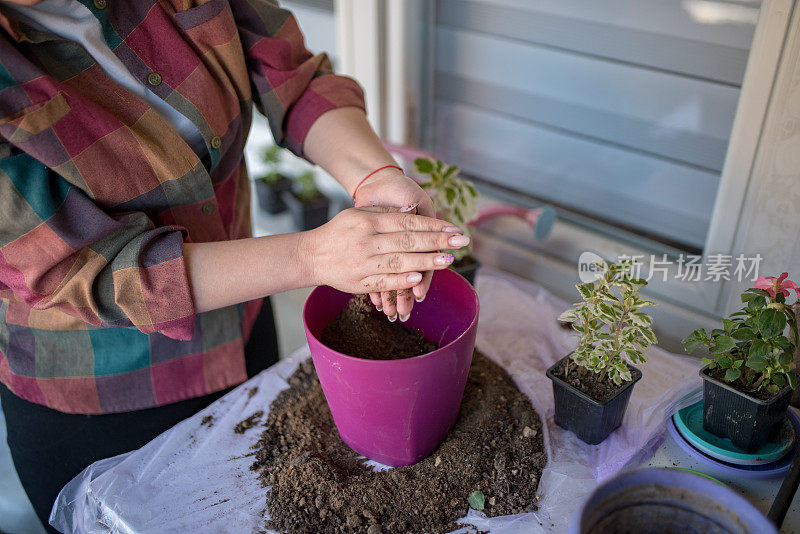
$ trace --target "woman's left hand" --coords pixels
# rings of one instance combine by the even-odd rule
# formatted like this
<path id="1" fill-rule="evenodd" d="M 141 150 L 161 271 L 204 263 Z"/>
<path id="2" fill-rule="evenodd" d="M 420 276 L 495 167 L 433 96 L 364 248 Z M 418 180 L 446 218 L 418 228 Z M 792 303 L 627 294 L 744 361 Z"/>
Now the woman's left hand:
<path id="1" fill-rule="evenodd" d="M 425 191 L 412 179 L 397 169 L 389 168 L 379 172 L 360 185 L 356 193 L 355 207 L 374 206 L 382 206 L 393 207 L 407 211 L 415 205 L 418 214 L 434 218 L 436 217 L 435 209 L 432 201 Z M 424 272 L 422 281 L 410 290 L 398 292 L 395 304 L 390 297 L 391 293 L 387 292 L 370 294 L 371 300 L 376 307 L 381 310 L 393 321 L 398 314 L 401 321 L 406 321 L 409 317 L 415 300 L 420 303 L 425 297 L 431 282 L 433 271 Z"/>

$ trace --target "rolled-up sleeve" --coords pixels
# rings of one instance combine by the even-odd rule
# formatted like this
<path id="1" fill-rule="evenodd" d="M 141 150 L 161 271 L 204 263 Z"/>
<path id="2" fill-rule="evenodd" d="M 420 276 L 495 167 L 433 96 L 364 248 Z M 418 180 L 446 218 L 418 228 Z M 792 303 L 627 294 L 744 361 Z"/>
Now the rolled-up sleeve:
<path id="1" fill-rule="evenodd" d="M 334 74 L 328 56 L 323 54 L 312 55 L 305 46 L 304 38 L 293 15 L 270 0 L 229 0 L 238 28 L 246 59 L 256 106 L 267 118 L 276 141 L 301 157 L 303 142 L 312 124 L 324 113 L 337 108 L 354 106 L 365 110 L 364 96 L 361 87 L 352 79 Z"/>
<path id="2" fill-rule="evenodd" d="M 133 326 L 147 334 L 158 332 L 174 339 L 187 340 L 193 337 L 195 311 L 183 257 L 184 228 L 174 226 L 157 226 L 142 212 L 109 213 L 100 208 L 82 191 L 26 153 L 7 154 L 0 161 L 0 295 L 10 292 L 34 309 L 55 308 L 95 326 Z"/>

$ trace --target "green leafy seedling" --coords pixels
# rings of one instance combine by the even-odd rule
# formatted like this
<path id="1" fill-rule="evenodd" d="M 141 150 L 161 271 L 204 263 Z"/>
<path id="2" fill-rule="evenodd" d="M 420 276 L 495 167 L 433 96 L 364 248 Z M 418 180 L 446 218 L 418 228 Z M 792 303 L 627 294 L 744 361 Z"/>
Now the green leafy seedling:
<path id="1" fill-rule="evenodd" d="M 484 494 L 480 491 L 473 491 L 468 497 L 469 506 L 476 510 L 483 511 L 485 507 L 485 498 Z"/>

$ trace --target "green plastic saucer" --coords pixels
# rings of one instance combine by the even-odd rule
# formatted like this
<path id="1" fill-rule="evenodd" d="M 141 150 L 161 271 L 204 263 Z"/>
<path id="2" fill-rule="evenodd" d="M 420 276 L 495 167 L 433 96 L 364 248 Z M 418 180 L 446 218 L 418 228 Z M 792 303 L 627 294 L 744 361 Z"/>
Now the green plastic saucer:
<path id="1" fill-rule="evenodd" d="M 703 405 L 702 400 L 694 404 L 682 409 L 673 416 L 674 423 L 682 436 L 693 446 L 707 455 L 722 461 L 739 465 L 762 465 L 777 461 L 790 451 L 795 442 L 796 436 L 795 429 L 788 417 L 784 418 L 783 426 L 778 433 L 779 439 L 765 444 L 761 449 L 752 453 L 748 453 L 737 447 L 727 438 L 721 438 L 703 429 Z"/>

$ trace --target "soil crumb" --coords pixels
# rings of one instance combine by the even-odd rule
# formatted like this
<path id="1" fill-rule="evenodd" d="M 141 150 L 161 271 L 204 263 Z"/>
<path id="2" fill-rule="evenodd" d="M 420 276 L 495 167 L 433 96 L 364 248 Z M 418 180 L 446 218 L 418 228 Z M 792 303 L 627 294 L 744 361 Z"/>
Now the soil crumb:
<path id="1" fill-rule="evenodd" d="M 606 376 L 603 380 L 599 380 L 599 375 L 589 370 L 574 363 L 568 359 L 554 369 L 553 374 L 567 383 L 596 400 L 600 402 L 604 402 L 612 398 L 623 388 L 630 382 L 625 381 L 618 385 Z M 570 362 L 568 374 L 566 363 Z"/>
<path id="2" fill-rule="evenodd" d="M 248 395 L 248 399 L 251 399 L 258 391 L 258 387 L 256 386 L 257 387 L 253 387 L 247 390 Z"/>
<path id="3" fill-rule="evenodd" d="M 385 360 L 407 358 L 427 353 L 439 348 L 439 344 L 426 340 L 417 329 L 403 325 L 400 321 L 390 322 L 385 315 L 373 309 L 366 296 L 359 295 L 352 297 L 346 308 L 330 323 L 324 329 L 320 340 L 325 345 L 341 353 L 361 358 Z"/>
<path id="4" fill-rule="evenodd" d="M 247 430 L 260 423 L 263 415 L 263 410 L 259 410 L 254 413 L 245 419 L 236 424 L 234 428 L 234 432 L 239 434 L 243 434 Z"/>
<path id="5" fill-rule="evenodd" d="M 201 421 L 201 426 L 205 426 L 209 428 L 213 426 L 214 417 L 211 415 L 206 415 Z"/>
<path id="6" fill-rule="evenodd" d="M 542 425 L 528 398 L 519 391 L 507 373 L 495 363 L 476 351 L 468 379 L 459 417 L 451 433 L 433 454 L 415 465 L 376 472 L 340 440 L 310 359 L 303 363 L 289 379 L 290 388 L 283 390 L 272 404 L 265 424 L 267 428 L 256 445 L 256 460 L 251 469 L 259 471 L 263 487 L 271 486 L 265 496 L 271 519 L 266 522 L 266 528 L 288 533 L 445 533 L 460 528 L 456 521 L 467 514 L 469 493 L 480 490 L 485 496 L 485 514 L 495 516 L 520 513 L 536 509 L 538 483 L 547 459 L 543 448 Z"/>

